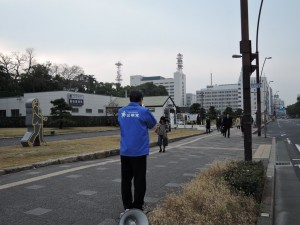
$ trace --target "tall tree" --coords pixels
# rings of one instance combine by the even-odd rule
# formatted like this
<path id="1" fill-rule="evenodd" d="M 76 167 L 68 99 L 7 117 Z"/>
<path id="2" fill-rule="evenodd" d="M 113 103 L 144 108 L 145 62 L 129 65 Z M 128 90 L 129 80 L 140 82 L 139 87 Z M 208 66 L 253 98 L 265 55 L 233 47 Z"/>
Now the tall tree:
<path id="1" fill-rule="evenodd" d="M 51 75 L 49 75 L 49 68 L 46 66 L 41 64 L 37 64 L 32 66 L 29 73 L 28 74 L 24 74 L 21 79 L 21 84 L 23 88 L 24 92 L 37 92 L 50 91 L 57 90 L 53 81 Z"/>
<path id="2" fill-rule="evenodd" d="M 233 116 L 233 111 L 231 107 L 226 107 L 226 108 L 223 113 L 223 115 L 229 114 L 229 115 Z"/>
<path id="3" fill-rule="evenodd" d="M 297 102 L 294 104 L 290 105 L 286 107 L 286 111 L 287 115 L 293 118 L 300 118 L 300 97 L 297 97 Z"/>
<path id="4" fill-rule="evenodd" d="M 59 125 L 59 129 L 62 129 L 65 124 L 71 122 L 71 113 L 68 111 L 72 110 L 72 107 L 68 104 L 66 103 L 65 99 L 61 98 L 60 99 L 56 99 L 50 102 L 52 103 L 54 107 L 51 108 L 51 114 L 53 117 L 53 123 L 57 124 Z"/>
<path id="5" fill-rule="evenodd" d="M 211 119 L 216 119 L 217 117 L 217 112 L 214 106 L 210 106 L 209 110 L 208 111 L 208 115 L 209 115 Z"/>
<path id="6" fill-rule="evenodd" d="M 201 109 L 201 105 L 198 103 L 194 103 L 190 106 L 189 111 L 189 113 L 196 114 L 200 113 Z"/>

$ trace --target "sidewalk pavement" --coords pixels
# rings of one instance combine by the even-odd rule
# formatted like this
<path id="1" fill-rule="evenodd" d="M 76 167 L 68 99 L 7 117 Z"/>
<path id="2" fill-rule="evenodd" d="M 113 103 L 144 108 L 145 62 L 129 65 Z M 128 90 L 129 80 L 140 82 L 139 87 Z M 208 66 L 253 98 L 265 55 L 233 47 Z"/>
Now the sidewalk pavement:
<path id="1" fill-rule="evenodd" d="M 272 139 L 272 142 L 270 146 L 270 139 L 266 139 L 263 137 L 256 137 L 256 130 L 253 130 L 253 135 L 252 142 L 261 144 L 253 155 L 253 160 L 262 160 L 267 168 L 266 180 L 261 207 L 261 212 L 257 225 L 287 225 L 300 224 L 300 213 L 298 213 L 298 203 L 300 199 L 300 183 L 295 173 L 293 166 L 287 166 L 278 168 L 276 165 L 277 152 L 278 152 L 275 138 Z M 77 161 L 81 161 L 107 157 L 119 154 L 119 149 L 113 149 L 105 151 L 73 157 L 37 163 L 32 165 L 27 165 L 0 171 L 0 175 L 19 171 L 23 170 L 55 164 L 59 164 Z M 188 137 L 182 137 L 180 138 L 173 139 L 169 141 L 171 142 L 177 141 Z M 151 143 L 151 147 L 157 144 L 155 143 Z"/>

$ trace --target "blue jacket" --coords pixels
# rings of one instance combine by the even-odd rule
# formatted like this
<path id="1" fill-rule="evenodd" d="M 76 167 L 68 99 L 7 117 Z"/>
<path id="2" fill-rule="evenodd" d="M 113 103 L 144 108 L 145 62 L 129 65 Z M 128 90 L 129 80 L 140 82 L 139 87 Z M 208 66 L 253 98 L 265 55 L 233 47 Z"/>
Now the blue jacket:
<path id="1" fill-rule="evenodd" d="M 148 108 L 142 107 L 138 103 L 134 102 L 130 102 L 126 107 L 119 109 L 118 114 L 118 119 L 120 127 L 121 132 L 120 147 L 120 156 L 141 156 L 149 154 L 149 135 L 148 130 L 154 127 L 157 123 L 157 122 L 153 115 Z"/>

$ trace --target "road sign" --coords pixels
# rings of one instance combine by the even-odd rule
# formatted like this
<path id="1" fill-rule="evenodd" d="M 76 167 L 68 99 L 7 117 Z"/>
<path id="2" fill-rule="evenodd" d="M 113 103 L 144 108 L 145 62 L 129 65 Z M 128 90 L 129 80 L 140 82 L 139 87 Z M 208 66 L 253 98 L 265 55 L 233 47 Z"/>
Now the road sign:
<path id="1" fill-rule="evenodd" d="M 250 87 L 251 85 L 251 88 L 261 88 L 262 87 L 262 83 L 251 83 Z"/>

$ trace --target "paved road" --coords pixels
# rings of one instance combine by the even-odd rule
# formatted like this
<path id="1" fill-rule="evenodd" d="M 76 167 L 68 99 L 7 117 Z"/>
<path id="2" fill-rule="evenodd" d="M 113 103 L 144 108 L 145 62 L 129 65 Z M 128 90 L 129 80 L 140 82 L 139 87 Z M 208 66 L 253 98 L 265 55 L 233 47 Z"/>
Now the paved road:
<path id="1" fill-rule="evenodd" d="M 51 225 L 55 224 L 64 225 L 111 225 L 118 224 L 119 214 L 122 210 L 120 191 L 120 166 L 119 155 L 110 158 L 52 166 L 0 176 L 0 224 L 11 225 Z M 151 148 L 151 153 L 148 159 L 146 205 L 153 209 L 165 194 L 179 189 L 184 183 L 188 182 L 198 173 L 209 166 L 214 160 L 235 159 L 244 159 L 244 143 L 239 130 L 233 128 L 232 137 L 228 139 L 216 132 L 185 139 L 177 142 L 171 143 L 166 153 L 158 153 L 157 148 Z M 259 145 L 264 143 L 271 144 L 271 138 L 264 138 L 253 135 L 253 150 L 257 149 Z"/>
<path id="2" fill-rule="evenodd" d="M 83 138 L 88 138 L 102 136 L 109 136 L 119 134 L 119 129 L 115 130 L 94 132 L 82 133 L 60 134 L 62 135 L 45 136 L 44 138 L 46 142 L 56 141 L 61 140 L 71 140 Z M 17 145 L 21 145 L 20 141 L 21 139 L 21 137 L 17 138 L 1 138 L 0 141 L 0 146 L 6 146 Z"/>
<path id="3" fill-rule="evenodd" d="M 274 225 L 295 225 L 300 224 L 300 210 L 299 206 L 300 196 L 299 190 L 300 190 L 300 137 L 300 119 L 291 119 L 285 120 L 278 119 L 277 121 L 272 123 L 268 126 L 270 129 L 270 135 L 276 137 L 276 180 L 274 206 Z"/>

